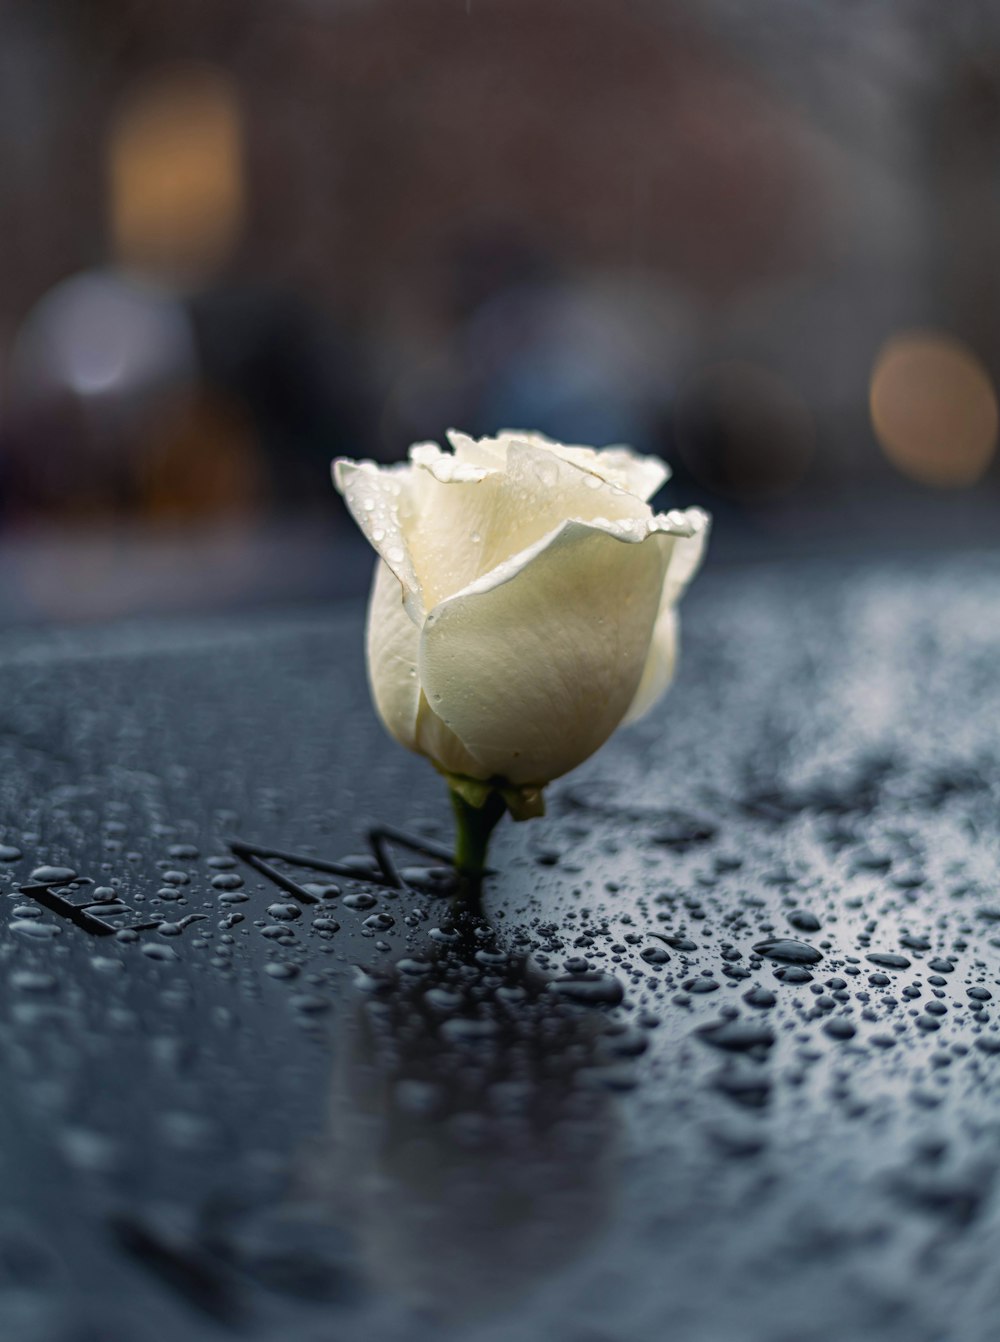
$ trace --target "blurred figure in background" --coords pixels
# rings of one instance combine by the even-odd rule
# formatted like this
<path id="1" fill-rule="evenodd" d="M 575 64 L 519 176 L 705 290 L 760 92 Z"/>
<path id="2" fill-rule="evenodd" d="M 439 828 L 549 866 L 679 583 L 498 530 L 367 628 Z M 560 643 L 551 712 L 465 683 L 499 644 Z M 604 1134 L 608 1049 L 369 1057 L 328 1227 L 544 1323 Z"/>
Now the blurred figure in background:
<path id="1" fill-rule="evenodd" d="M 515 235 L 485 228 L 450 243 L 438 264 L 442 273 L 439 289 L 447 338 L 424 360 L 412 349 L 398 355 L 406 370 L 389 392 L 381 429 L 384 448 L 420 439 L 439 438 L 444 426 L 456 425 L 476 434 L 494 434 L 501 427 L 532 428 L 566 442 L 628 443 L 645 452 L 658 449 L 657 422 L 670 399 L 691 335 L 691 315 L 681 297 L 664 285 L 638 290 L 625 275 L 575 274 Z"/>
<path id="2" fill-rule="evenodd" d="M 357 451 L 368 420 L 360 362 L 327 316 L 296 296 L 260 285 L 232 270 L 247 212 L 240 94 L 231 79 L 210 65 L 181 63 L 148 75 L 117 105 L 106 137 L 111 265 L 62 280 L 28 314 L 11 357 L 3 451 L 3 508 L 7 521 L 132 519 L 174 524 L 216 518 L 247 520 L 284 505 L 316 501 L 331 451 Z"/>
<path id="3" fill-rule="evenodd" d="M 0 529 L 0 619 L 317 596 L 361 590 L 367 571 L 328 493 L 328 459 L 340 452 L 399 460 L 409 443 L 456 425 L 478 432 L 525 426 L 586 443 L 629 442 L 671 460 L 675 502 L 704 502 L 719 518 L 712 558 L 879 544 L 967 543 L 996 534 L 997 464 L 996 146 L 1000 137 L 1000 26 L 976 3 L 961 0 L 936 29 L 915 2 L 876 7 L 847 26 L 837 8 L 769 0 L 766 16 L 724 0 L 374 0 L 346 5 L 327 0 L 181 0 L 167 7 L 49 0 L 0 13 Z"/>

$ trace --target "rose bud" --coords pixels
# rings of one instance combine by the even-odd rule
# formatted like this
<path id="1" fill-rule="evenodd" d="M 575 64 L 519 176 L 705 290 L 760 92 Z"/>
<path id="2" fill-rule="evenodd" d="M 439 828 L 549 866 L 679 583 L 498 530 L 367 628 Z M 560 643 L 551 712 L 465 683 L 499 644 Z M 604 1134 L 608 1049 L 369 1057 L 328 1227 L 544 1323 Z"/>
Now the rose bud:
<path id="1" fill-rule="evenodd" d="M 622 447 L 599 449 L 562 445 L 535 433 L 508 432 L 479 440 L 451 431 L 451 453 L 427 442 L 411 447 L 408 463 L 387 467 L 339 458 L 333 465 L 334 480 L 359 526 L 379 555 L 367 616 L 367 665 L 374 703 L 387 729 L 401 744 L 429 758 L 450 783 L 459 821 L 457 867 L 481 875 L 489 832 L 507 808 L 517 820 L 542 813 L 543 786 L 584 762 L 621 724 L 639 719 L 660 697 L 672 679 L 677 650 L 677 602 L 701 561 L 710 519 L 698 508 L 655 515 L 647 501 L 670 476 L 664 463 Z"/>

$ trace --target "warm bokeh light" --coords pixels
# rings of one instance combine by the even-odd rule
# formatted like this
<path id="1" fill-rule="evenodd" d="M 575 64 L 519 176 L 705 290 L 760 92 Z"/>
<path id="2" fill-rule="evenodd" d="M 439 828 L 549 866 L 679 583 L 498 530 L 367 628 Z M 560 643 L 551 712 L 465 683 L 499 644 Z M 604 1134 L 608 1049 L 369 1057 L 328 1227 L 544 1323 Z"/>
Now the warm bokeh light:
<path id="1" fill-rule="evenodd" d="M 726 498 L 751 502 L 764 502 L 788 495 L 802 479 L 814 452 L 815 426 L 806 402 L 783 378 L 771 370 L 745 361 L 720 362 L 701 371 L 680 394 L 676 414 L 676 436 L 679 455 L 697 482 Z"/>
<path id="2" fill-rule="evenodd" d="M 873 369 L 870 388 L 870 407 L 873 426 L 885 455 L 900 472 L 924 484 L 940 487 L 964 487 L 976 483 L 986 472 L 996 448 L 999 406 L 991 377 L 975 353 L 957 339 L 943 332 L 913 331 L 894 336 L 880 351 Z"/>
<path id="3" fill-rule="evenodd" d="M 144 427 L 144 451 L 137 463 L 140 513 L 155 522 L 174 523 L 207 517 L 252 518 L 259 512 L 267 495 L 267 472 L 248 414 L 235 399 L 203 393 Z"/>
<path id="4" fill-rule="evenodd" d="M 138 85 L 115 112 L 108 135 L 112 233 L 117 258 L 125 265 L 172 280 L 199 279 L 216 268 L 227 258 L 239 231 L 244 211 L 243 151 L 239 97 L 231 78 L 209 66 L 181 65 L 164 68 Z"/>

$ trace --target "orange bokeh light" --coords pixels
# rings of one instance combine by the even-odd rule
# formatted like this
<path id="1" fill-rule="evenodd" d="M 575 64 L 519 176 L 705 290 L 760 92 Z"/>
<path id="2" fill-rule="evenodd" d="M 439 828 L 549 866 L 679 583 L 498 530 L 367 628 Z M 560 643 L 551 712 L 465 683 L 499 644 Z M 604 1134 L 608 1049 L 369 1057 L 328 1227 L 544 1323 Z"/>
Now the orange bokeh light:
<path id="1" fill-rule="evenodd" d="M 166 67 L 143 80 L 119 106 L 110 126 L 108 144 L 111 225 L 117 259 L 125 265 L 170 280 L 198 279 L 217 268 L 227 258 L 238 235 L 244 212 L 243 147 L 239 97 L 230 77 L 210 66 L 193 64 Z"/>
<path id="2" fill-rule="evenodd" d="M 873 427 L 885 455 L 900 472 L 919 482 L 936 487 L 966 487 L 978 481 L 988 468 L 996 450 L 999 406 L 991 377 L 975 353 L 959 340 L 943 332 L 913 331 L 895 335 L 881 350 L 875 362 L 870 383 L 870 410 Z"/>

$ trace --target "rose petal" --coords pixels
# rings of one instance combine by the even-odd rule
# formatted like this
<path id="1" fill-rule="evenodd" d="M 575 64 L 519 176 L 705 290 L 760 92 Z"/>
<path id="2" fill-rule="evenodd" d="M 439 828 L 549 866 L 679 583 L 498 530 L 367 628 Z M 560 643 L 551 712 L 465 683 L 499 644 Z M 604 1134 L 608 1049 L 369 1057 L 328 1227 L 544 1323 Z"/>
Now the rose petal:
<path id="1" fill-rule="evenodd" d="M 411 463 L 430 472 L 438 482 L 443 484 L 479 482 L 495 467 L 475 463 L 457 455 L 444 452 L 436 443 L 430 442 L 415 443 L 410 447 L 408 456 Z"/>
<path id="2" fill-rule="evenodd" d="M 645 667 L 673 538 L 658 532 L 629 537 L 619 524 L 597 525 L 571 521 L 513 562 L 432 610 L 423 629 L 420 652 L 420 678 L 429 704 L 480 764 L 479 777 L 500 776 L 515 784 L 545 783 L 579 765 L 613 733 L 634 698 Z"/>
<path id="3" fill-rule="evenodd" d="M 671 549 L 655 627 L 642 677 L 634 699 L 623 721 L 623 725 L 635 722 L 649 711 L 663 695 L 672 681 L 676 665 L 679 630 L 679 621 L 674 607 L 702 561 L 709 531 L 707 516 L 698 510 L 690 510 L 685 515 L 696 528 L 692 536 L 676 536 Z"/>
<path id="4" fill-rule="evenodd" d="M 676 609 L 670 604 L 665 604 L 657 618 L 646 662 L 636 694 L 622 722 L 627 725 L 638 720 L 653 708 L 668 688 L 673 678 L 676 665 L 679 625 Z"/>
<path id="5" fill-rule="evenodd" d="M 420 696 L 418 668 L 420 637 L 420 627 L 406 610 L 402 584 L 385 562 L 378 560 L 368 607 L 366 635 L 367 664 L 372 696 L 381 719 L 392 736 L 409 749 L 417 749 L 417 719 Z"/>
<path id="6" fill-rule="evenodd" d="M 499 438 L 484 438 L 477 440 L 466 434 L 450 428 L 446 433 L 447 440 L 452 447 L 456 458 L 464 464 L 492 470 L 503 470 L 506 462 L 506 444 L 501 445 Z"/>
<path id="7" fill-rule="evenodd" d="M 684 510 L 674 510 L 657 518 L 657 523 L 675 533 L 676 539 L 671 550 L 664 588 L 664 599 L 676 605 L 703 562 L 711 527 L 710 516 L 700 508 L 691 508 Z"/>
<path id="8" fill-rule="evenodd" d="M 511 444 L 516 443 L 544 450 L 616 487 L 623 489 L 645 502 L 670 478 L 670 468 L 656 457 L 639 454 L 624 445 L 598 449 L 586 446 L 562 444 L 536 432 L 504 430 L 496 437 L 477 440 L 451 429 L 446 436 L 455 450 L 456 458 L 464 464 L 489 469 L 503 470 Z"/>
<path id="9" fill-rule="evenodd" d="M 669 467 L 656 457 L 637 454 L 627 447 L 619 446 L 596 449 L 583 446 L 546 443 L 547 449 L 563 459 L 646 502 L 661 487 L 671 475 Z"/>
<path id="10" fill-rule="evenodd" d="M 568 520 L 588 522 L 627 522 L 643 532 L 652 515 L 646 503 L 544 448 L 514 440 L 508 446 L 504 470 L 487 470 L 433 449 L 433 445 L 419 445 L 413 456 L 415 470 L 408 483 L 405 536 L 427 610 L 457 593 L 537 543 Z"/>
<path id="11" fill-rule="evenodd" d="M 402 584 L 382 560 L 377 563 L 369 602 L 366 635 L 367 669 L 373 699 L 381 720 L 391 735 L 402 745 L 426 756 L 451 772 L 476 776 L 482 772 L 481 763 L 467 751 L 459 739 L 432 710 L 421 690 L 418 667 L 421 628 L 408 613 L 404 604 Z"/>
<path id="12" fill-rule="evenodd" d="M 433 761 L 441 768 L 450 773 L 475 779 L 489 779 L 493 772 L 477 757 L 470 752 L 459 738 L 432 709 L 426 698 L 422 693 L 418 712 L 416 749 Z"/>
<path id="13" fill-rule="evenodd" d="M 406 542 L 406 525 L 415 470 L 407 465 L 380 468 L 372 461 L 355 462 L 342 458 L 333 462 L 333 480 L 361 531 L 402 585 L 405 604 L 416 618 L 423 614 L 421 586 Z"/>

